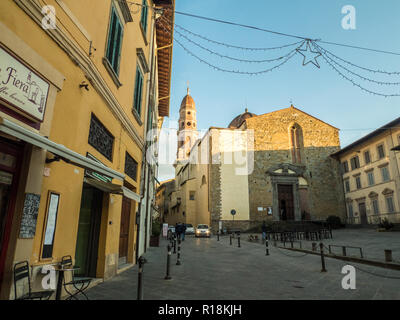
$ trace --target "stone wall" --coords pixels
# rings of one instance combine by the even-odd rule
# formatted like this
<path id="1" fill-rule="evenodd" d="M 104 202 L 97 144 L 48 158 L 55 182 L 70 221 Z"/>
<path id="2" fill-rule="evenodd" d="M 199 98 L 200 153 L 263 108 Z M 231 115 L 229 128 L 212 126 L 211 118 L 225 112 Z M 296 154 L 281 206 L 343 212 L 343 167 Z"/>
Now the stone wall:
<path id="1" fill-rule="evenodd" d="M 339 134 L 337 129 L 295 108 L 291 107 L 267 114 L 247 119 L 246 126 L 248 130 L 254 130 L 255 142 L 254 171 L 249 176 L 249 184 L 250 210 L 251 220 L 261 221 L 269 217 L 258 212 L 257 208 L 263 206 L 272 206 L 272 200 L 273 196 L 271 183 L 266 173 L 267 170 L 277 164 L 292 163 L 292 155 L 289 134 L 289 128 L 295 124 L 301 126 L 303 137 L 303 147 L 301 151 L 301 163 L 305 168 L 303 176 L 308 184 L 308 202 L 312 219 L 324 219 L 330 215 L 337 215 L 344 218 L 345 211 L 343 198 L 342 185 L 338 164 L 329 156 L 340 149 Z"/>

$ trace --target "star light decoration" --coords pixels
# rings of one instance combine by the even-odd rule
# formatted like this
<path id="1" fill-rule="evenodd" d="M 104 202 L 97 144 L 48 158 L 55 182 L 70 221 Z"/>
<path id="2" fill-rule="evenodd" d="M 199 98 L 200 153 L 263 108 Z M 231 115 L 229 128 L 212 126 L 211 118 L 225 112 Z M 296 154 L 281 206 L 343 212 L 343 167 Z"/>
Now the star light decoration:
<path id="1" fill-rule="evenodd" d="M 320 66 L 318 63 L 317 58 L 322 55 L 319 51 L 312 51 L 310 44 L 311 40 L 307 40 L 306 43 L 306 49 L 302 49 L 298 48 L 296 50 L 297 52 L 304 56 L 303 65 L 304 66 L 311 62 L 313 64 L 317 67 L 320 68 Z"/>

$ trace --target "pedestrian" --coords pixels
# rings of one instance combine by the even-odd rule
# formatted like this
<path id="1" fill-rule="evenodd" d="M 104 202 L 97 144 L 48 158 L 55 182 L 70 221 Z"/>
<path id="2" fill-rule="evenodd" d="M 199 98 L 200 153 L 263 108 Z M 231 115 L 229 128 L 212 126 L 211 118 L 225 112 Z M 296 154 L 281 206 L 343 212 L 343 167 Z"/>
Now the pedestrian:
<path id="1" fill-rule="evenodd" d="M 267 227 L 265 221 L 264 221 L 262 225 L 262 240 L 264 241 L 266 239 L 267 233 Z"/>
<path id="2" fill-rule="evenodd" d="M 182 241 L 186 240 L 185 239 L 185 233 L 187 228 L 185 223 L 184 223 L 181 225 L 181 229 Z"/>
<path id="3" fill-rule="evenodd" d="M 176 238 L 179 239 L 180 239 L 181 235 L 181 226 L 180 221 L 178 224 L 177 222 L 175 228 Z"/>

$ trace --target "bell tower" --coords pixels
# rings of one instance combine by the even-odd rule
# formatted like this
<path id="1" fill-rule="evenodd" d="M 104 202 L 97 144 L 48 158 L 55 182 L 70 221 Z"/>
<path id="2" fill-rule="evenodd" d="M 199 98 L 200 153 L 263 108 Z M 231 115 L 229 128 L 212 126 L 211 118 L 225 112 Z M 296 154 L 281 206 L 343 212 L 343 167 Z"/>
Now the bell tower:
<path id="1" fill-rule="evenodd" d="M 196 142 L 198 137 L 195 102 L 189 93 L 189 86 L 187 89 L 187 95 L 183 99 L 181 104 L 179 113 L 178 134 L 177 160 L 180 161 L 184 160 L 188 160 L 190 151 L 193 146 Z"/>

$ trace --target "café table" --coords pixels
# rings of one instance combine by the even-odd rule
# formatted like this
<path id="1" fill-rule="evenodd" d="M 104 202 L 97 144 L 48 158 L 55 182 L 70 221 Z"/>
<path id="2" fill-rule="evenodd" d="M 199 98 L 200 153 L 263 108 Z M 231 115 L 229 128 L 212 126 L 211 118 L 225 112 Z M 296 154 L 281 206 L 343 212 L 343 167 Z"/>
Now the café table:
<path id="1" fill-rule="evenodd" d="M 55 271 L 57 271 L 59 273 L 56 290 L 56 300 L 61 300 L 61 294 L 63 285 L 64 275 L 65 271 L 69 271 L 73 272 L 80 269 L 79 267 L 57 265 L 56 267 L 55 265 Z"/>

